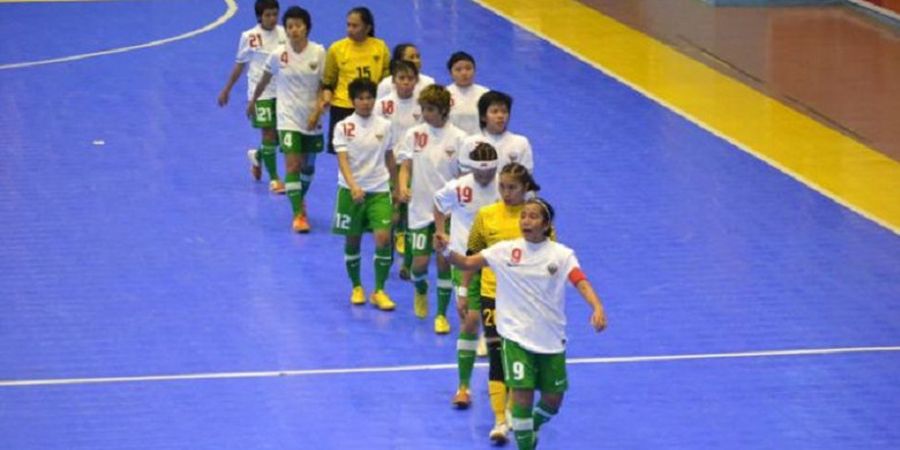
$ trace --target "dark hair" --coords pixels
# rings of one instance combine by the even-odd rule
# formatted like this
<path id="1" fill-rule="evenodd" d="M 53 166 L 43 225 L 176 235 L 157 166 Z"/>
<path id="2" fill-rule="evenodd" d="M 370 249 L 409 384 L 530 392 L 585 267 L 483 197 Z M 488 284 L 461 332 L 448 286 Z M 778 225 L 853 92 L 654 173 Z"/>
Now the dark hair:
<path id="1" fill-rule="evenodd" d="M 359 15 L 362 22 L 370 27 L 368 34 L 369 37 L 375 37 L 375 26 L 373 14 L 371 12 L 367 7 L 361 6 L 352 8 L 348 13 L 348 16 L 355 13 Z"/>
<path id="2" fill-rule="evenodd" d="M 450 56 L 447 63 L 447 67 L 448 71 L 452 71 L 453 65 L 460 61 L 468 61 L 472 63 L 473 67 L 476 65 L 473 57 L 469 54 L 463 51 L 457 51 Z"/>
<path id="3" fill-rule="evenodd" d="M 410 72 L 418 78 L 419 73 L 418 70 L 414 64 L 408 61 L 399 60 L 395 61 L 392 61 L 391 64 L 393 66 L 391 72 L 392 76 L 397 74 L 399 72 Z"/>
<path id="4" fill-rule="evenodd" d="M 298 6 L 290 6 L 285 12 L 282 21 L 285 28 L 287 25 L 287 21 L 289 18 L 296 19 L 300 19 L 305 25 L 307 29 L 307 36 L 311 30 L 312 25 L 311 21 L 311 17 L 308 11 Z"/>
<path id="5" fill-rule="evenodd" d="M 351 99 L 357 99 L 362 93 L 367 92 L 374 98 L 377 92 L 377 86 L 374 81 L 367 78 L 357 78 L 349 83 L 348 89 Z"/>
<path id="6" fill-rule="evenodd" d="M 502 167 L 500 174 L 503 175 L 511 175 L 520 183 L 524 186 L 526 191 L 531 191 L 536 192 L 540 190 L 540 186 L 535 181 L 532 175 L 524 165 L 518 163 L 512 162 Z"/>
<path id="7" fill-rule="evenodd" d="M 402 61 L 406 49 L 411 47 L 416 48 L 415 44 L 409 43 L 401 43 L 394 46 L 391 57 L 390 68 L 390 73 L 393 74 L 395 69 L 396 62 Z"/>
<path id="8" fill-rule="evenodd" d="M 484 142 L 479 142 L 475 147 L 469 154 L 469 158 L 473 161 L 492 161 L 498 159 L 498 154 L 494 146 L 488 143 Z"/>
<path id="9" fill-rule="evenodd" d="M 254 7 L 256 16 L 258 21 L 260 20 L 263 14 L 266 10 L 273 9 L 280 10 L 280 6 L 277 0 L 256 0 Z"/>
<path id="10" fill-rule="evenodd" d="M 447 118 L 449 114 L 451 101 L 451 94 L 444 86 L 437 84 L 433 84 L 425 87 L 419 94 L 418 101 L 419 105 L 423 106 L 427 104 L 436 107 L 444 118 Z"/>
<path id="11" fill-rule="evenodd" d="M 505 93 L 498 91 L 491 90 L 481 96 L 478 101 L 479 123 L 482 130 L 486 125 L 486 117 L 487 111 L 492 104 L 501 104 L 506 106 L 508 111 L 511 112 L 513 100 L 512 97 Z"/>
<path id="12" fill-rule="evenodd" d="M 525 203 L 525 205 L 532 204 L 537 204 L 540 208 L 541 214 L 544 220 L 549 226 L 545 232 L 545 236 L 550 237 L 553 232 L 553 227 L 552 223 L 555 216 L 555 211 L 553 207 L 545 200 L 536 196 L 535 198 L 528 199 Z"/>

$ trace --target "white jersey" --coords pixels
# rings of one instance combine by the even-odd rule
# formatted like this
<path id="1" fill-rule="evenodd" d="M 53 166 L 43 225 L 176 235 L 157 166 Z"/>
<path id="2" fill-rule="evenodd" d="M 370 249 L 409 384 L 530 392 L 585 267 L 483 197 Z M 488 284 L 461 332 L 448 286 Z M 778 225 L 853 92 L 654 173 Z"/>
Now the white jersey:
<path id="1" fill-rule="evenodd" d="M 235 62 L 248 64 L 248 100 L 252 99 L 256 86 L 263 74 L 266 61 L 271 53 L 278 47 L 287 43 L 286 34 L 282 26 L 278 25 L 272 30 L 266 30 L 258 23 L 256 26 L 242 33 Z M 258 99 L 271 99 L 276 97 L 276 87 L 270 84 Z"/>
<path id="2" fill-rule="evenodd" d="M 500 201 L 497 178 L 486 186 L 483 186 L 477 182 L 471 173 L 448 182 L 434 195 L 434 207 L 443 214 L 452 216 L 450 231 L 450 249 L 460 254 L 465 255 L 467 251 L 469 233 L 476 214 L 481 207 Z"/>
<path id="3" fill-rule="evenodd" d="M 523 165 L 530 173 L 534 173 L 534 165 L 531 145 L 528 139 L 524 136 L 507 131 L 499 135 L 495 135 L 483 130 L 474 138 L 480 142 L 486 142 L 492 145 L 498 151 L 498 167 L 501 168 L 510 163 L 514 162 Z"/>
<path id="4" fill-rule="evenodd" d="M 308 135 L 322 134 L 322 128 L 320 124 L 314 129 L 307 129 L 308 118 L 316 108 L 319 89 L 323 75 L 326 51 L 323 46 L 310 40 L 301 53 L 295 53 L 290 44 L 278 47 L 267 59 L 265 70 L 273 75 L 276 86 L 277 96 L 277 129 L 301 132 Z"/>
<path id="5" fill-rule="evenodd" d="M 419 73 L 418 80 L 413 89 L 413 98 L 417 99 L 421 91 L 426 87 L 435 83 L 435 79 L 427 75 Z M 392 93 L 394 90 L 393 77 L 389 76 L 380 81 L 377 88 L 377 97 L 380 98 Z"/>
<path id="6" fill-rule="evenodd" d="M 502 241 L 480 252 L 496 276 L 496 320 L 498 333 L 505 339 L 510 339 L 531 352 L 548 354 L 564 352 L 566 343 L 565 286 L 574 270 L 580 267 L 573 250 L 549 239 L 537 244 L 519 238 L 514 240 Z"/>
<path id="7" fill-rule="evenodd" d="M 385 152 L 394 146 L 390 122 L 373 114 L 366 119 L 353 112 L 352 115 L 337 123 L 335 127 L 333 142 L 336 153 L 346 153 L 350 164 L 350 168 L 356 182 L 364 192 L 390 192 L 389 184 L 390 176 L 385 161 Z M 338 183 L 341 187 L 350 188 L 339 169 L 338 174 Z"/>
<path id="8" fill-rule="evenodd" d="M 426 123 L 415 126 L 408 130 L 405 136 L 396 146 L 395 153 L 398 164 L 410 159 L 412 168 L 411 198 L 408 209 L 408 225 L 410 229 L 419 229 L 433 223 L 434 194 L 448 182 L 459 175 L 458 157 L 466 134 L 448 122 L 441 128 L 435 128 Z"/>
<path id="9" fill-rule="evenodd" d="M 450 122 L 462 130 L 468 135 L 479 133 L 480 129 L 478 106 L 478 101 L 483 94 L 490 90 L 485 87 L 474 83 L 471 85 L 463 88 L 451 83 L 447 88 L 451 95 Z"/>
<path id="10" fill-rule="evenodd" d="M 407 99 L 400 99 L 396 92 L 392 92 L 384 97 L 379 97 L 375 106 L 375 113 L 380 116 L 390 121 L 392 126 L 392 134 L 399 139 L 404 136 L 407 130 L 413 126 L 422 123 L 421 107 L 413 96 Z"/>

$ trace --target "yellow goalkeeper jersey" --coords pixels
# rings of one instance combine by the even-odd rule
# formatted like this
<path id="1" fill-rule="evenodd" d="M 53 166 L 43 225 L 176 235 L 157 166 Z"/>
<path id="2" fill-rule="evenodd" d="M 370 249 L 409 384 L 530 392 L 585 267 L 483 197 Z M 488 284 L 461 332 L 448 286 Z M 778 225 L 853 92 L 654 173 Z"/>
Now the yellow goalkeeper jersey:
<path id="1" fill-rule="evenodd" d="M 327 51 L 323 80 L 323 85 L 332 87 L 333 93 L 332 104 L 339 107 L 348 108 L 353 107 L 349 94 L 348 87 L 352 80 L 362 77 L 371 79 L 377 84 L 384 78 L 390 75 L 390 54 L 387 46 L 383 40 L 374 37 L 370 37 L 360 43 L 355 42 L 348 38 L 341 39 L 333 43 Z"/>

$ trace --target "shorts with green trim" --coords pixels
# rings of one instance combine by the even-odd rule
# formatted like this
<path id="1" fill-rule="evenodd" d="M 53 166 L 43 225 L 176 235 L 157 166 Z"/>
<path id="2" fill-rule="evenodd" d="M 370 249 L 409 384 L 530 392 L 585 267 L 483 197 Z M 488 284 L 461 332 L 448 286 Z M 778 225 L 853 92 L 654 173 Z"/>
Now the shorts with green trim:
<path id="1" fill-rule="evenodd" d="M 433 221 L 432 223 L 425 227 L 416 229 L 409 228 L 407 231 L 411 245 L 413 257 L 420 256 L 430 256 L 433 252 L 432 242 L 435 231 L 435 225 Z M 445 233 L 449 233 L 450 221 L 446 219 L 445 224 Z"/>
<path id="2" fill-rule="evenodd" d="M 255 114 L 252 119 L 252 124 L 254 128 L 268 129 L 276 127 L 276 99 L 271 99 L 257 100 L 255 104 Z"/>
<path id="3" fill-rule="evenodd" d="M 481 276 L 480 270 L 474 272 L 466 289 L 467 304 L 469 310 L 480 311 L 481 307 L 480 282 Z M 462 271 L 455 267 L 451 267 L 451 277 L 454 287 L 459 288 L 462 282 Z"/>
<path id="4" fill-rule="evenodd" d="M 319 153 L 323 151 L 324 147 L 324 140 L 322 135 L 308 135 L 297 131 L 287 130 L 279 130 L 279 141 L 281 150 L 287 154 L 298 154 Z"/>
<path id="5" fill-rule="evenodd" d="M 543 354 L 531 352 L 523 348 L 514 341 L 503 338 L 502 343 L 502 351 L 505 383 L 510 389 L 537 390 L 550 393 L 564 393 L 568 387 L 565 352 L 550 354 Z"/>
<path id="6" fill-rule="evenodd" d="M 391 228 L 391 219 L 392 209 L 390 193 L 386 192 L 366 193 L 364 201 L 360 203 L 355 203 L 352 198 L 350 190 L 341 186 L 338 192 L 332 233 L 341 235 L 358 236 L 369 230 L 375 231 Z"/>

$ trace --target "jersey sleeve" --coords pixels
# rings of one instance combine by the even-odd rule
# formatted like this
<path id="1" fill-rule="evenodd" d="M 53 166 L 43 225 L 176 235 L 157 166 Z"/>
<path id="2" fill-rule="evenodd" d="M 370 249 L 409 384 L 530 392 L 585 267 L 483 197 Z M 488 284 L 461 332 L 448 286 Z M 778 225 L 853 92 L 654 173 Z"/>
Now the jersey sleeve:
<path id="1" fill-rule="evenodd" d="M 508 245 L 506 245 L 508 241 L 503 242 L 499 242 L 487 248 L 480 251 L 480 255 L 484 258 L 488 265 L 494 272 L 498 272 L 498 269 L 502 270 L 503 265 L 500 263 L 503 261 L 503 257 L 507 252 Z"/>
<path id="2" fill-rule="evenodd" d="M 248 33 L 243 33 L 239 41 L 239 45 L 238 50 L 236 54 L 236 63 L 248 63 L 251 59 L 251 54 L 249 44 Z"/>
<path id="3" fill-rule="evenodd" d="M 392 78 L 389 76 L 378 83 L 377 89 L 377 93 L 376 98 L 381 99 L 389 94 L 391 90 Z"/>
<path id="4" fill-rule="evenodd" d="M 487 245 L 486 236 L 485 237 L 484 216 L 481 210 L 479 210 L 474 219 L 470 231 L 467 247 L 469 253 L 476 253 L 485 249 Z"/>
<path id="5" fill-rule="evenodd" d="M 458 184 L 456 180 L 451 180 L 435 193 L 434 198 L 434 205 L 439 212 L 446 215 L 451 213 L 457 196 L 456 193 L 456 187 Z"/>
<path id="6" fill-rule="evenodd" d="M 324 72 L 322 76 L 324 86 L 333 90 L 336 86 L 338 79 L 339 69 L 337 59 L 337 51 L 338 43 L 333 43 L 327 51 L 325 59 Z"/>
<path id="7" fill-rule="evenodd" d="M 386 44 L 382 40 L 381 42 L 380 48 L 381 56 L 380 60 L 382 61 L 381 73 L 379 81 L 391 76 L 390 69 L 390 53 Z"/>
<path id="8" fill-rule="evenodd" d="M 268 55 L 266 59 L 265 66 L 265 71 L 275 76 L 280 70 L 280 58 L 283 51 L 277 51 Z M 278 50 L 283 50 L 282 48 Z"/>
<path id="9" fill-rule="evenodd" d="M 336 153 L 344 152 L 348 152 L 347 146 L 349 145 L 349 141 L 344 133 L 344 128 L 342 125 L 346 122 L 343 120 L 336 124 L 334 129 L 332 141 Z"/>
<path id="10" fill-rule="evenodd" d="M 581 281 L 584 277 L 580 269 L 580 265 L 574 252 L 574 251 L 569 250 L 565 256 L 561 265 L 562 272 L 570 281 L 575 280 Z"/>
<path id="11" fill-rule="evenodd" d="M 413 129 L 409 129 L 404 135 L 396 144 L 393 152 L 398 163 L 412 159 L 412 149 Z"/>
<path id="12" fill-rule="evenodd" d="M 529 140 L 523 136 L 524 143 L 523 144 L 523 149 L 520 162 L 532 175 L 534 172 L 534 165 L 532 152 L 532 148 Z"/>

